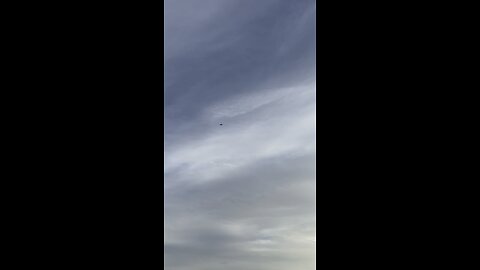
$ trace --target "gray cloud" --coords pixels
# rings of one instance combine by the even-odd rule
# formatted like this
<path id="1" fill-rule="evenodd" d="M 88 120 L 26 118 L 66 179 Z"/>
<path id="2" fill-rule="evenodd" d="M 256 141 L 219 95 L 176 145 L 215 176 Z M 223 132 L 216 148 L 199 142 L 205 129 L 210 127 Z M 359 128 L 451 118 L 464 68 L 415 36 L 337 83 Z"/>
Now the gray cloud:
<path id="1" fill-rule="evenodd" d="M 305 0 L 290 1 L 282 0 L 165 0 L 165 181 L 164 189 L 165 197 L 165 269 L 188 270 L 214 269 L 313 269 L 315 265 L 315 175 L 316 171 L 315 158 L 315 100 L 316 96 L 315 77 L 315 1 Z"/>

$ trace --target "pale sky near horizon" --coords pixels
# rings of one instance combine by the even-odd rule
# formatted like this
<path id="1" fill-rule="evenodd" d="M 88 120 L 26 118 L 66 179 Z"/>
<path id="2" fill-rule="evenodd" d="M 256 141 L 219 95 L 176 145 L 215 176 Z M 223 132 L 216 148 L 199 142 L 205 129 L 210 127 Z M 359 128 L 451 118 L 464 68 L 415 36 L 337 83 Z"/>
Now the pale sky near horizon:
<path id="1" fill-rule="evenodd" d="M 314 269 L 316 264 L 316 178 L 316 79 L 315 75 L 316 37 L 316 0 L 165 0 L 165 45 L 165 120 L 164 246 L 165 270 L 269 270 Z"/>

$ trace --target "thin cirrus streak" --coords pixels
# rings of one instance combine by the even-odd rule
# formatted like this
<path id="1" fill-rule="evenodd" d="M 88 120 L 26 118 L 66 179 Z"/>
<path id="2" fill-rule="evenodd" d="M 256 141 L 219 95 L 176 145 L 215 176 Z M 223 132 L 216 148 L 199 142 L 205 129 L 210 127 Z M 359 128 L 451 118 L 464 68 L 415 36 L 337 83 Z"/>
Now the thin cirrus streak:
<path id="1" fill-rule="evenodd" d="M 316 187 L 316 138 L 315 27 L 316 5 L 314 0 L 204 0 L 165 0 L 165 172 L 164 256 L 166 270 L 235 269 L 313 269 L 315 265 L 316 223 L 315 213 Z"/>

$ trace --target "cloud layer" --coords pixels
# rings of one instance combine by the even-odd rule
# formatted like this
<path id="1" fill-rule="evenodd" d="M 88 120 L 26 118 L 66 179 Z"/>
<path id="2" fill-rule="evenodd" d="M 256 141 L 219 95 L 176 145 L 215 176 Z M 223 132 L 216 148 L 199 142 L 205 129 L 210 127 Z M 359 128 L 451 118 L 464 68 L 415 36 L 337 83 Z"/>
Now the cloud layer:
<path id="1" fill-rule="evenodd" d="M 315 265 L 316 222 L 315 218 L 316 130 L 315 107 L 316 92 L 315 81 L 315 0 L 284 0 L 165 0 L 165 187 L 165 240 L 164 244 L 165 270 L 264 269 L 313 269 Z"/>

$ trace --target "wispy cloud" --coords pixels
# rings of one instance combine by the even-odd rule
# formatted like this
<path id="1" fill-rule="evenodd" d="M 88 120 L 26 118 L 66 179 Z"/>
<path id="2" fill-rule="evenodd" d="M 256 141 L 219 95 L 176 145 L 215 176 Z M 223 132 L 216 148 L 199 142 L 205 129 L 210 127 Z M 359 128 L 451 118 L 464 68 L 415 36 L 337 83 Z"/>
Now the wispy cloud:
<path id="1" fill-rule="evenodd" d="M 165 268 L 178 270 L 217 269 L 312 269 L 315 265 L 315 180 L 316 130 L 315 107 L 316 94 L 315 79 L 315 1 L 305 0 L 293 1 L 271 0 L 260 1 L 212 0 L 205 1 L 181 0 L 167 0 L 165 4 L 166 22 L 165 142 L 165 244 Z"/>

